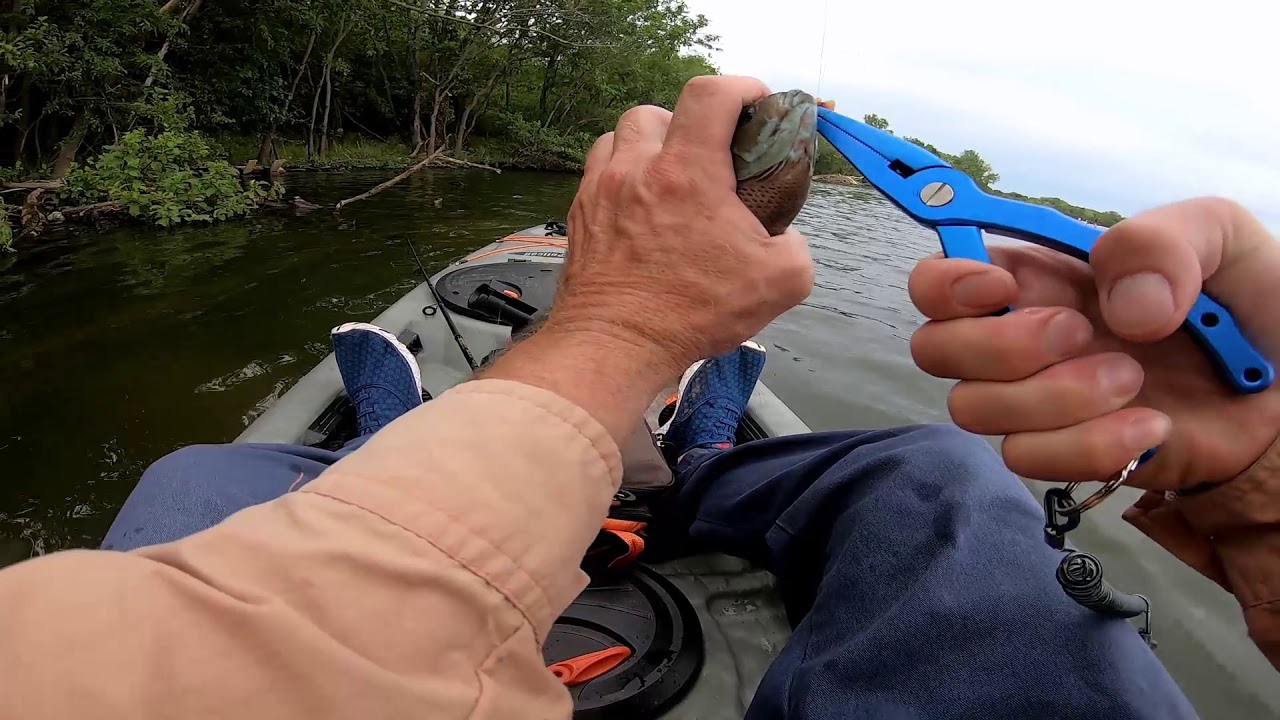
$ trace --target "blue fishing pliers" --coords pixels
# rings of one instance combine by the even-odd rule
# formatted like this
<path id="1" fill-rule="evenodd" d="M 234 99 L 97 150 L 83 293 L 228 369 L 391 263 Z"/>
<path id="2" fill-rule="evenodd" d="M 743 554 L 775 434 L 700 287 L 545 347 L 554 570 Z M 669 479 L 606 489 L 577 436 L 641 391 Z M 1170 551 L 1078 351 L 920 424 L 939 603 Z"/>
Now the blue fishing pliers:
<path id="1" fill-rule="evenodd" d="M 991 262 L 982 237 L 983 231 L 1032 242 L 1086 261 L 1102 229 L 1070 218 L 1054 209 L 987 194 L 970 177 L 920 146 L 827 109 L 819 108 L 818 131 L 883 195 L 918 222 L 937 231 L 945 256 Z M 1275 368 L 1246 338 L 1227 308 L 1203 292 L 1194 304 L 1184 326 L 1238 393 L 1255 393 L 1269 388 L 1275 380 Z"/>

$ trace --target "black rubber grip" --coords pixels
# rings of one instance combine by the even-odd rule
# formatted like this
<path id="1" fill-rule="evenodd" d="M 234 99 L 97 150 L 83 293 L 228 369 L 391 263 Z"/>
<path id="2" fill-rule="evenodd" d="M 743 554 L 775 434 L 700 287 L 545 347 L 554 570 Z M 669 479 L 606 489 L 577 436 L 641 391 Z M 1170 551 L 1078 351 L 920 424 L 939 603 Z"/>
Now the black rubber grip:
<path id="1" fill-rule="evenodd" d="M 1149 603 L 1142 596 L 1125 593 L 1116 590 L 1103 580 L 1101 563 L 1094 556 L 1078 551 L 1072 551 L 1067 554 L 1058 567 L 1056 576 L 1059 583 L 1068 596 L 1084 607 L 1107 616 L 1121 618 L 1134 618 L 1149 611 Z"/>

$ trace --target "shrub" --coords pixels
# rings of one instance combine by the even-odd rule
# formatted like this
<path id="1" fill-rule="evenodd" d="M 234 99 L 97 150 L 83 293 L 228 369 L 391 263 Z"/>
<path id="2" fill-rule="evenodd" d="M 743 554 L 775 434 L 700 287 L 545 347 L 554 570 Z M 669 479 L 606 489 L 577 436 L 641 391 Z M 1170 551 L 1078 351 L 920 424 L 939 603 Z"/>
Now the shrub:
<path id="1" fill-rule="evenodd" d="M 563 131 L 543 126 L 514 113 L 496 112 L 497 119 L 493 127 L 501 127 L 501 134 L 494 138 L 476 139 L 472 144 L 471 156 L 480 161 L 490 161 L 509 166 L 543 169 L 576 171 L 580 169 L 595 138 L 585 132 Z"/>
<path id="2" fill-rule="evenodd" d="M 278 186 L 256 181 L 242 183 L 237 171 L 216 152 L 213 145 L 199 133 L 171 130 L 151 134 L 144 130 L 135 130 L 126 134 L 85 167 L 75 169 L 68 175 L 65 193 L 76 201 L 89 202 L 114 201 L 134 217 L 165 227 L 191 222 L 213 222 L 247 215 L 266 199 L 278 197 L 283 190 Z"/>

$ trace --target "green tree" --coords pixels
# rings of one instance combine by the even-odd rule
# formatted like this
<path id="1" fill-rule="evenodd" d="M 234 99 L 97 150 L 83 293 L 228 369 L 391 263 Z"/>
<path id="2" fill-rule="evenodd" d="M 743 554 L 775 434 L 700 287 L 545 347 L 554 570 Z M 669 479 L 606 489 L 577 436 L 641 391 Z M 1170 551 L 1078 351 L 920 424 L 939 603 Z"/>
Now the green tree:
<path id="1" fill-rule="evenodd" d="M 816 175 L 838 175 L 861 176 L 848 160 L 823 138 L 819 138 L 816 154 L 814 171 Z"/>
<path id="2" fill-rule="evenodd" d="M 865 114 L 863 120 L 864 123 L 872 127 L 891 133 L 889 122 L 885 119 L 875 114 Z"/>
<path id="3" fill-rule="evenodd" d="M 944 153 L 931 144 L 914 137 L 906 136 L 903 139 L 927 150 L 935 155 L 942 157 Z"/>
<path id="4" fill-rule="evenodd" d="M 952 166 L 968 175 L 982 187 L 989 188 L 999 181 L 1000 177 L 992 168 L 990 164 L 975 151 L 967 148 L 960 155 L 954 156 L 948 155 L 944 157 Z"/>
<path id="5" fill-rule="evenodd" d="M 154 88 L 154 80 L 165 72 L 164 56 L 169 52 L 168 38 L 179 30 L 183 19 L 191 19 L 200 4 L 198 0 L 175 0 L 158 6 L 155 0 L 83 0 L 71 4 L 62 0 L 34 0 L 8 3 L 12 7 L 5 17 L 7 32 L 0 50 L 0 87 L 4 90 L 0 103 L 10 160 L 35 165 L 51 163 L 54 177 L 66 174 L 85 143 L 107 144 L 137 122 L 162 122 L 178 119 L 172 115 L 175 106 L 165 101 L 179 92 Z"/>
<path id="6" fill-rule="evenodd" d="M 68 176 L 75 190 L 63 192 L 65 199 L 123 202 L 154 221 L 230 217 L 258 201 L 233 192 L 223 160 L 268 162 L 277 157 L 326 163 L 343 161 L 357 137 L 376 141 L 378 162 L 407 164 L 411 155 L 440 149 L 473 159 L 542 168 L 577 168 L 595 137 L 611 128 L 623 110 L 642 102 L 672 107 L 689 77 L 717 72 L 706 56 L 716 43 L 705 19 L 679 0 L 10 0 L 0 5 L 0 157 L 6 178 Z M 988 188 L 1000 179 L 988 163 L 972 149 L 954 157 L 917 138 L 906 138 L 949 161 Z M 815 162 L 819 173 L 856 174 L 852 166 L 823 142 Z M 1049 198 L 1032 199 L 1101 225 L 1120 218 Z M 886 118 L 867 113 L 865 123 L 892 132 Z M 150 146 L 172 153 L 157 164 Z M 224 157 L 221 146 L 236 148 L 234 157 Z"/>

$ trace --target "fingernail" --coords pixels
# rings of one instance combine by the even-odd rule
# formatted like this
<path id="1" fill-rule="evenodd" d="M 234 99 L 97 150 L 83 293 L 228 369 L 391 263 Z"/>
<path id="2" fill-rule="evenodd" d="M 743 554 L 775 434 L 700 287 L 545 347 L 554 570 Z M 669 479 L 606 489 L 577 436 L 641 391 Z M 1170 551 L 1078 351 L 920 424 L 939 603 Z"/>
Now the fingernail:
<path id="1" fill-rule="evenodd" d="M 1168 416 L 1160 415 L 1145 415 L 1136 419 L 1125 428 L 1122 438 L 1126 448 L 1136 456 L 1148 452 L 1165 440 L 1171 426 Z"/>
<path id="2" fill-rule="evenodd" d="M 1122 278 L 1112 286 L 1107 299 L 1107 323 L 1113 330 L 1126 334 L 1141 334 L 1150 332 L 1164 326 L 1175 310 L 1172 290 L 1167 280 L 1159 274 L 1152 272 L 1144 272 Z"/>
<path id="3" fill-rule="evenodd" d="M 1104 393 L 1111 397 L 1131 397 L 1135 394 L 1142 382 L 1143 376 L 1141 368 L 1132 362 L 1120 359 L 1114 359 L 1100 366 L 1097 375 L 1097 382 Z"/>
<path id="4" fill-rule="evenodd" d="M 1071 313 L 1059 310 L 1056 315 L 1049 320 L 1045 330 L 1045 348 L 1052 358 L 1064 359 L 1075 353 L 1088 341 L 1089 329 L 1086 324 L 1078 321 L 1077 317 Z"/>
<path id="5" fill-rule="evenodd" d="M 962 277 L 953 282 L 950 289 L 953 301 L 961 307 L 978 310 L 987 309 L 997 305 L 1003 304 L 1005 288 L 998 282 L 994 281 L 988 272 L 977 272 Z"/>

